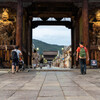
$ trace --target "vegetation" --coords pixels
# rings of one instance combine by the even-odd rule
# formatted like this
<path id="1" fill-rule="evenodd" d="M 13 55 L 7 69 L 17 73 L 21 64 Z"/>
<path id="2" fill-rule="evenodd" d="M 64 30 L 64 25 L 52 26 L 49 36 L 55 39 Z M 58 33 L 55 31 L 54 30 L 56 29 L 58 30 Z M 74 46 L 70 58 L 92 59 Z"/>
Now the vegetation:
<path id="1" fill-rule="evenodd" d="M 43 42 L 35 39 L 32 40 L 32 41 L 35 46 L 35 48 L 39 48 L 39 51 L 38 51 L 41 55 L 43 52 L 44 51 L 60 51 L 60 54 L 62 52 L 61 48 L 65 47 L 64 46 L 54 45 Z"/>

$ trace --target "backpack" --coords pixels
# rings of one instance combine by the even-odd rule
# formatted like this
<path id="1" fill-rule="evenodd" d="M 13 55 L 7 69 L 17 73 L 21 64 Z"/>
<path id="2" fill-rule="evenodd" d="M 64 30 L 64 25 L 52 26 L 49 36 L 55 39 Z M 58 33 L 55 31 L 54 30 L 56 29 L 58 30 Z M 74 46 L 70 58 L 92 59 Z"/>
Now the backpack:
<path id="1" fill-rule="evenodd" d="M 80 46 L 80 54 L 79 52 L 80 57 L 85 58 L 86 57 L 86 53 L 84 47 L 81 48 Z"/>
<path id="2" fill-rule="evenodd" d="M 12 59 L 13 61 L 17 61 L 18 60 L 18 56 L 16 51 L 12 51 Z"/>

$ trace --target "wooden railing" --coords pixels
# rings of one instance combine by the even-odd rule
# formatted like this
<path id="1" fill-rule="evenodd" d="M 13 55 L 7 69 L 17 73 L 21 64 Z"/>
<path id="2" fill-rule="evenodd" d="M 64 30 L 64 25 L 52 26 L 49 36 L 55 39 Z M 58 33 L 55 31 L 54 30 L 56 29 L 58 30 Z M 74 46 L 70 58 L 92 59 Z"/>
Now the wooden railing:
<path id="1" fill-rule="evenodd" d="M 11 51 L 14 49 L 15 45 L 0 45 L 0 67 L 4 67 L 2 68 L 7 67 L 11 67 L 12 60 L 11 59 Z"/>

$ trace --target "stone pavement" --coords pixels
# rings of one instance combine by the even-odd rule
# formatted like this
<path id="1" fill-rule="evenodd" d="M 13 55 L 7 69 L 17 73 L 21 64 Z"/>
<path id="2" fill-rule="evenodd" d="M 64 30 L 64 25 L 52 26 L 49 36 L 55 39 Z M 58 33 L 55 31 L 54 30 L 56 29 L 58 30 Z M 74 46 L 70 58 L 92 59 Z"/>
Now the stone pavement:
<path id="1" fill-rule="evenodd" d="M 9 73 L 0 74 L 0 100 L 100 100 L 100 69 L 90 69 L 88 70 L 86 75 L 81 75 L 79 69 L 75 69 L 71 71 L 39 71 L 21 72 L 13 74 Z"/>

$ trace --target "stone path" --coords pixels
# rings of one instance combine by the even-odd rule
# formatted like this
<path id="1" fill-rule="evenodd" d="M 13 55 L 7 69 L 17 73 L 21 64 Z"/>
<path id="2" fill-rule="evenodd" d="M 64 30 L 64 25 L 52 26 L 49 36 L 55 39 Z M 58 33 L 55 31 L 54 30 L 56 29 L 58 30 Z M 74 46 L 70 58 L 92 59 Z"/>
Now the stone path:
<path id="1" fill-rule="evenodd" d="M 76 70 L 62 72 L 62 71 L 41 71 L 22 72 L 13 74 L 10 73 L 0 74 L 0 100 L 100 100 L 100 71 L 98 68 L 97 70 L 95 69 L 88 70 L 87 75 L 81 75 L 79 70 L 78 69 L 74 69 Z"/>

